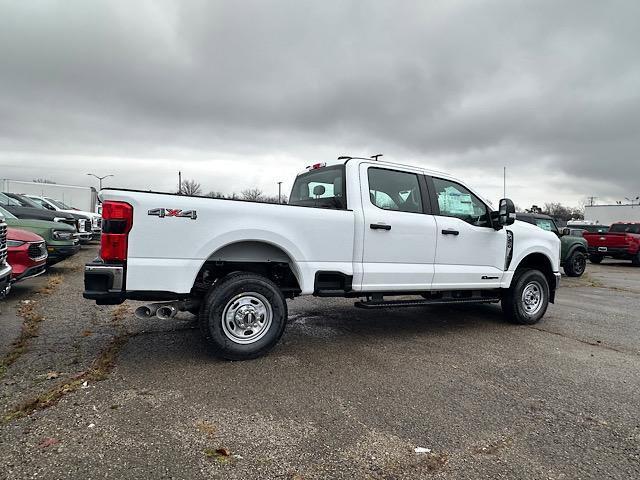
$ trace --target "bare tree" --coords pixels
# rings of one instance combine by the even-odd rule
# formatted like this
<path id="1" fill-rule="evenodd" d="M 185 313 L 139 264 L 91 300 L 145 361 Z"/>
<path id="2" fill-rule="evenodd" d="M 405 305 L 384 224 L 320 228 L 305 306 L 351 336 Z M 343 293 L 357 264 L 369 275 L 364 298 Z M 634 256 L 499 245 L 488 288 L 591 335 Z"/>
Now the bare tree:
<path id="1" fill-rule="evenodd" d="M 182 186 L 178 189 L 178 193 L 185 195 L 199 195 L 202 193 L 201 188 L 201 184 L 194 180 L 186 179 L 182 181 Z"/>
<path id="2" fill-rule="evenodd" d="M 222 199 L 227 198 L 225 194 L 221 192 L 217 191 L 209 191 L 205 196 L 213 198 L 220 198 Z"/>
<path id="3" fill-rule="evenodd" d="M 241 192 L 241 195 L 242 199 L 252 201 L 264 201 L 265 197 L 263 191 L 257 188 L 254 188 L 250 189 L 246 189 Z"/>
<path id="4" fill-rule="evenodd" d="M 32 181 L 36 183 L 49 184 L 55 184 L 57 183 L 53 181 L 45 178 L 37 178 Z"/>

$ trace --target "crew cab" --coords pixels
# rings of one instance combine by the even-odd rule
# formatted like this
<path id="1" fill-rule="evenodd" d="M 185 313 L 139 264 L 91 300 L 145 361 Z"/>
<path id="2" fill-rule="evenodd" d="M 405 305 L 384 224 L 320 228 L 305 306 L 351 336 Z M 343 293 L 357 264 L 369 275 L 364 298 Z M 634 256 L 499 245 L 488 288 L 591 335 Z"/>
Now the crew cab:
<path id="1" fill-rule="evenodd" d="M 611 225 L 607 233 L 585 233 L 584 238 L 588 241 L 589 260 L 594 263 L 600 263 L 606 257 L 610 257 L 616 259 L 631 260 L 632 264 L 636 266 L 640 266 L 640 223 L 620 222 Z"/>
<path id="2" fill-rule="evenodd" d="M 11 285 L 12 269 L 7 260 L 8 256 L 7 237 L 7 225 L 5 222 L 3 214 L 0 211 L 0 299 L 4 298 L 9 292 Z"/>
<path id="3" fill-rule="evenodd" d="M 334 165 L 316 164 L 297 176 L 287 205 L 116 189 L 102 189 L 103 223 L 100 257 L 85 266 L 85 297 L 101 304 L 118 304 L 128 299 L 160 302 L 138 308 L 135 316 L 169 318 L 182 309 L 198 314 L 202 333 L 214 354 L 232 361 L 258 357 L 274 347 L 284 331 L 287 315 L 286 299 L 304 295 L 357 298 L 360 308 L 414 307 L 424 305 L 501 302 L 506 317 L 519 324 L 538 323 L 553 300 L 560 277 L 560 241 L 556 235 L 515 219 L 515 207 L 509 199 L 501 199 L 498 212 L 473 189 L 447 174 L 414 167 L 355 157 L 341 157 Z"/>

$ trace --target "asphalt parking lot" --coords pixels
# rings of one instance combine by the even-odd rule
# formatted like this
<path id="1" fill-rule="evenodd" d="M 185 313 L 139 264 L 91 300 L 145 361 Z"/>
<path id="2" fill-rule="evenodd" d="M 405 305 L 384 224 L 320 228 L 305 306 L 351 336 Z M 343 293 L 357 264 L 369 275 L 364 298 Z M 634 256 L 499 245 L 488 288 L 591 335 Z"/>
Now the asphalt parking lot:
<path id="1" fill-rule="evenodd" d="M 103 308 L 82 299 L 82 264 L 96 255 L 94 246 L 58 266 L 34 284 L 17 287 L 0 308 L 0 353 L 6 361 L 0 373 L 0 478 L 101 478 L 282 479 L 511 478 L 569 479 L 640 478 L 640 270 L 625 262 L 588 265 L 588 273 L 579 280 L 564 278 L 556 302 L 537 326 L 514 326 L 503 321 L 497 306 L 368 311 L 355 309 L 351 300 L 299 299 L 290 302 L 290 321 L 282 341 L 268 357 L 248 362 L 225 362 L 209 357 L 189 314 L 172 321 L 136 320 L 132 314 L 135 303 Z M 430 451 L 416 454 L 416 446 Z"/>

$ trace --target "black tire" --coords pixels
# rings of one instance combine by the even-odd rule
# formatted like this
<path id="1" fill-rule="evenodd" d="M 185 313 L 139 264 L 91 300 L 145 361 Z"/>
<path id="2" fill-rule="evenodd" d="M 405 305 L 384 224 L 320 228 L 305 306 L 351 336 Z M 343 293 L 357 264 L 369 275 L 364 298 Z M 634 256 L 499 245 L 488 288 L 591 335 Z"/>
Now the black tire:
<path id="1" fill-rule="evenodd" d="M 256 274 L 237 272 L 229 275 L 223 279 L 208 292 L 201 305 L 199 319 L 201 332 L 214 356 L 228 360 L 245 360 L 252 359 L 265 355 L 280 339 L 284 331 L 287 318 L 287 304 L 281 291 L 270 279 Z M 223 314 L 227 320 L 223 324 Z"/>
<path id="2" fill-rule="evenodd" d="M 576 250 L 571 253 L 564 263 L 564 270 L 566 275 L 570 277 L 580 277 L 585 272 L 586 268 L 586 263 L 587 257 L 585 253 L 581 251 Z"/>
<path id="3" fill-rule="evenodd" d="M 547 279 L 543 273 L 538 270 L 532 269 L 523 269 L 516 272 L 512 282 L 512 286 L 505 291 L 502 300 L 502 308 L 505 315 L 508 320 L 514 323 L 519 324 L 529 325 L 537 323 L 545 314 L 548 306 L 550 295 L 549 285 Z M 525 291 L 530 295 L 527 299 L 527 302 L 533 301 L 537 292 L 539 300 L 538 304 L 530 304 L 525 302 Z"/>
<path id="4" fill-rule="evenodd" d="M 597 255 L 591 254 L 589 257 L 590 262 L 595 264 L 599 264 L 602 262 L 603 258 L 601 255 Z"/>
<path id="5" fill-rule="evenodd" d="M 640 266 L 640 250 L 636 255 L 632 257 L 632 265 L 636 266 Z"/>

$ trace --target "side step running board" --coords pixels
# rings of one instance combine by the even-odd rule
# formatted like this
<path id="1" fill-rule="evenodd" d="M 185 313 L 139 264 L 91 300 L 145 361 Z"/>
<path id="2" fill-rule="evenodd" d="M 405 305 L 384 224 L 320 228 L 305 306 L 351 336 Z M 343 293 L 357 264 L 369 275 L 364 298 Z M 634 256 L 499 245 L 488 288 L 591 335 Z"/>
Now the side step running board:
<path id="1" fill-rule="evenodd" d="M 467 298 L 457 299 L 449 298 L 445 299 L 403 300 L 391 300 L 387 301 L 381 300 L 372 300 L 355 302 L 355 307 L 366 309 L 375 309 L 401 307 L 413 307 L 433 305 L 444 305 L 467 304 L 496 303 L 500 301 L 500 298 L 482 297 L 476 297 L 474 298 Z"/>

